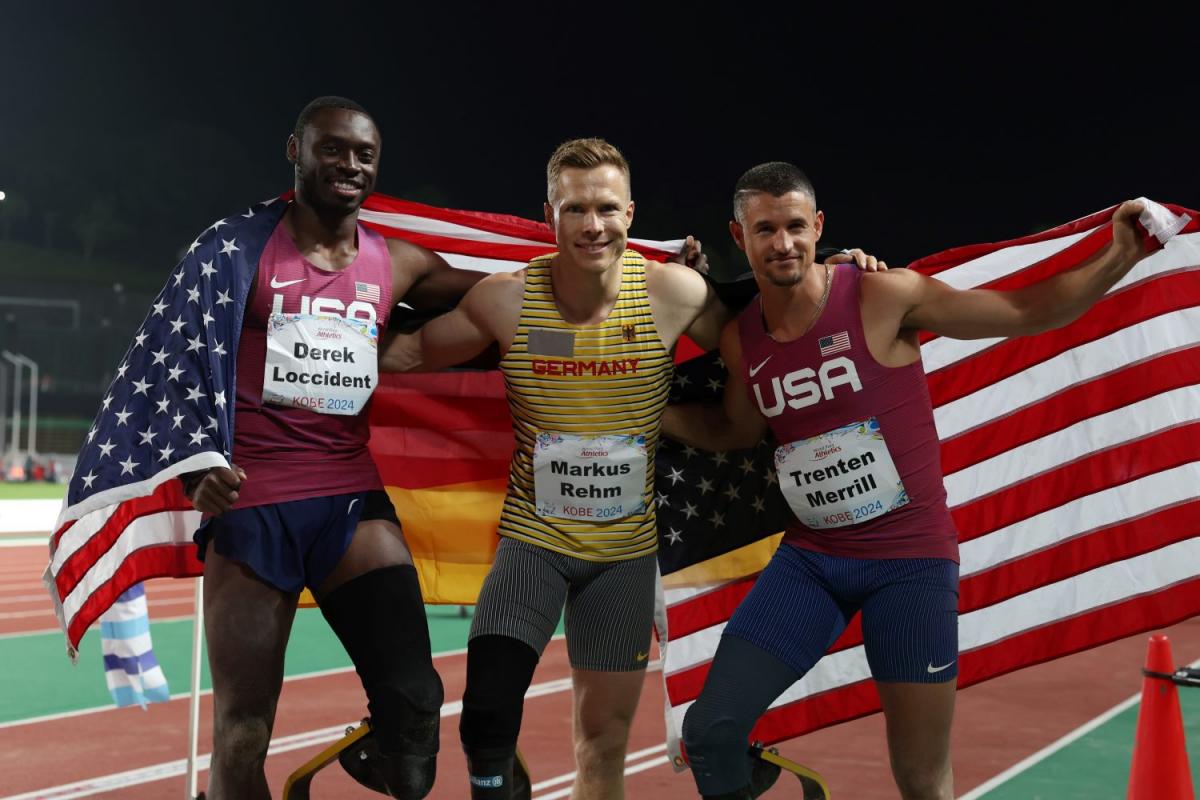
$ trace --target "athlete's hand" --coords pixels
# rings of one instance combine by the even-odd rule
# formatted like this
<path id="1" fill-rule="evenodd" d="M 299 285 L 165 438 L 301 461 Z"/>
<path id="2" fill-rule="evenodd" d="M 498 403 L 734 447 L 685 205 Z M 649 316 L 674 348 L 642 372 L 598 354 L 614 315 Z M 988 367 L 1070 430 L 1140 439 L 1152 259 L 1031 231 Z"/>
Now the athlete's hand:
<path id="1" fill-rule="evenodd" d="M 703 275 L 707 275 L 709 271 L 708 257 L 702 251 L 701 242 L 693 236 L 689 235 L 680 253 L 669 260 L 688 267 Z"/>
<path id="2" fill-rule="evenodd" d="M 861 248 L 855 248 L 835 254 L 826 259 L 825 263 L 830 266 L 853 261 L 861 271 L 871 272 L 884 271 L 888 269 L 886 262 L 866 253 Z"/>
<path id="3" fill-rule="evenodd" d="M 1130 200 L 1123 203 L 1113 215 L 1113 244 L 1120 251 L 1127 253 L 1135 259 L 1144 254 L 1144 249 L 1142 243 L 1142 233 L 1138 227 L 1139 217 L 1145 209 L 1144 203 L 1134 200 Z"/>
<path id="4" fill-rule="evenodd" d="M 219 515 L 229 510 L 237 500 L 239 495 L 238 490 L 247 476 L 241 468 L 235 466 L 232 470 L 221 467 L 209 469 L 197 480 L 185 481 L 185 490 L 195 509 L 209 515 Z"/>

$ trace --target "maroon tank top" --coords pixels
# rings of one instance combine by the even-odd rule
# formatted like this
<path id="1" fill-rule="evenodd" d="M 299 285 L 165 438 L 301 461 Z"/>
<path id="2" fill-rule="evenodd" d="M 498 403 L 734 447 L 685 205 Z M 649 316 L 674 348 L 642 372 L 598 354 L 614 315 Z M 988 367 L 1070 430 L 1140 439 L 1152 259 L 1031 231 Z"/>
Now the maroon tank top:
<path id="1" fill-rule="evenodd" d="M 392 305 L 392 267 L 384 238 L 360 224 L 357 229 L 358 253 L 352 264 L 339 271 L 322 270 L 305 260 L 281 221 L 272 234 L 260 258 L 252 303 L 246 309 L 238 352 L 233 462 L 248 473 L 237 503 L 238 508 L 382 488 L 380 477 L 366 446 L 369 435 L 367 408 L 353 416 L 333 415 L 263 402 L 263 388 L 267 341 L 267 322 L 271 313 L 333 315 L 373 321 L 384 331 Z"/>
<path id="2" fill-rule="evenodd" d="M 861 272 L 851 264 L 834 267 L 827 304 L 810 330 L 797 340 L 779 344 L 766 333 L 759 296 L 738 318 L 744 377 L 751 402 L 763 413 L 780 445 L 809 439 L 874 417 L 908 498 L 908 502 L 875 518 L 838 527 L 810 527 L 793 518 L 785 533 L 785 541 L 800 547 L 833 555 L 863 558 L 934 557 L 958 560 L 957 534 L 948 509 L 940 466 L 940 447 L 921 361 L 897 369 L 879 364 L 868 350 L 862 324 L 860 300 Z M 852 495 L 858 489 L 846 480 L 817 481 L 837 471 L 830 468 L 804 473 L 814 491 L 833 489 L 844 483 Z M 803 477 L 779 474 L 780 483 L 793 479 L 799 487 Z"/>

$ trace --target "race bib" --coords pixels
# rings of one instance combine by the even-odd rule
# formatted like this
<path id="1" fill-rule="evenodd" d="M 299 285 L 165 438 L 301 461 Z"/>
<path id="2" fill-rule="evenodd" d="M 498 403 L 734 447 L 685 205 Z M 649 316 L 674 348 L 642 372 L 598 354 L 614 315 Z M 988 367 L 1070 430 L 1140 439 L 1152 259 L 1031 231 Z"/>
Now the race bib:
<path id="1" fill-rule="evenodd" d="M 865 421 L 853 423 L 818 436 L 784 445 L 775 451 L 775 464 L 779 484 L 786 500 L 800 522 L 813 529 L 837 528 L 874 519 L 908 503 L 909 499 L 875 417 Z"/>
<path id="2" fill-rule="evenodd" d="M 362 411 L 377 383 L 377 326 L 369 321 L 330 316 L 272 313 L 267 322 L 267 346 L 263 387 L 263 402 L 307 409 L 318 413 L 354 416 Z"/>
<path id="3" fill-rule="evenodd" d="M 647 455 L 645 435 L 616 435 L 585 437 L 541 431 L 537 436 L 533 453 L 536 511 L 540 517 L 595 522 L 604 522 L 620 519 L 645 510 Z"/>

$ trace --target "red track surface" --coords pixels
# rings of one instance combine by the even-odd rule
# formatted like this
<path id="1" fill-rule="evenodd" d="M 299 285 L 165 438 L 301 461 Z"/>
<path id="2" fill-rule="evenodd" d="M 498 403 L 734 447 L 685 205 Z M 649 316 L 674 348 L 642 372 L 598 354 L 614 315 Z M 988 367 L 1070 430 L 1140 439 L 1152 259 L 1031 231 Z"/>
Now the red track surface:
<path id="1" fill-rule="evenodd" d="M 1146 636 L 1135 637 L 987 682 L 960 693 L 954 731 L 954 754 L 957 791 L 965 792 L 1140 690 Z M 115 709 L 63 719 L 0 729 L 0 771 L 5 795 L 25 793 L 183 758 L 186 753 L 186 700 L 140 709 Z M 896 796 L 888 769 L 881 716 L 874 716 L 815 733 L 783 746 L 784 753 L 824 773 L 838 799 L 871 800 Z M 290 681 L 283 692 L 274 736 L 284 737 L 353 721 L 365 704 L 354 673 Z M 567 774 L 573 769 L 570 742 L 571 695 L 565 691 L 527 699 L 522 746 L 537 782 Z M 690 778 L 663 764 L 627 777 L 627 797 L 665 800 L 696 797 Z M 430 798 L 447 800 L 465 797 L 464 764 L 457 742 L 457 715 L 444 717 L 439 779 Z M 663 743 L 661 675 L 649 673 L 629 749 L 633 752 Z M 151 606 L 159 605 L 158 616 L 186 613 L 191 595 L 191 583 L 156 582 L 150 590 Z M 313 784 L 316 798 L 376 797 L 352 783 L 335 764 L 321 773 Z M 287 774 L 325 746 L 320 745 L 278 754 L 268 759 L 268 776 L 277 797 Z M 115 798 L 180 798 L 183 794 L 183 778 L 175 777 L 103 794 Z M 1177 661 L 1191 661 L 1200 655 L 1200 618 L 1169 629 Z M 448 703 L 461 699 L 465 666 L 463 655 L 438 658 Z M 563 642 L 553 642 L 539 668 L 535 685 L 569 676 Z M 5 598 L 37 593 L 37 588 L 5 589 L 0 589 L 0 613 L 46 606 L 45 600 L 10 602 Z M 8 584 L 14 574 L 28 575 L 28 567 L 13 568 L 17 550 L 0 551 L 0 584 Z M 44 629 L 53 625 L 52 618 L 3 619 L 3 631 Z M 211 705 L 205 697 L 200 752 L 209 752 Z M 540 797 L 570 785 L 564 781 L 533 796 Z M 792 796 L 791 787 L 777 788 L 769 796 Z"/>

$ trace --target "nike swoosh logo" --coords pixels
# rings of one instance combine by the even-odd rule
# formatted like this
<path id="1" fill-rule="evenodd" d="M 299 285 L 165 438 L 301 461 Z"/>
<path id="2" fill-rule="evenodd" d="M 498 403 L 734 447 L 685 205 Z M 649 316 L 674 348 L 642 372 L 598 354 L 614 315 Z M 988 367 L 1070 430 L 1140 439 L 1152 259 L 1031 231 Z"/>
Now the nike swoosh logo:
<path id="1" fill-rule="evenodd" d="M 752 379 L 761 369 L 773 356 L 773 354 L 762 361 L 761 363 L 754 367 L 750 368 L 749 375 Z"/>
<path id="2" fill-rule="evenodd" d="M 358 501 L 358 498 L 354 498 L 351 502 L 348 507 L 347 514 L 349 515 L 351 512 L 354 506 Z"/>
<path id="3" fill-rule="evenodd" d="M 640 662 L 648 659 L 648 653 L 642 653 L 640 652 L 636 654 L 636 661 Z"/>
<path id="4" fill-rule="evenodd" d="M 277 277 L 273 276 L 270 283 L 271 288 L 279 289 L 304 281 L 305 278 L 287 281 L 279 281 Z"/>
<path id="5" fill-rule="evenodd" d="M 927 672 L 931 674 L 937 673 L 942 671 L 948 668 L 953 665 L 956 661 L 952 661 L 940 667 L 934 667 L 931 663 L 927 665 Z"/>

